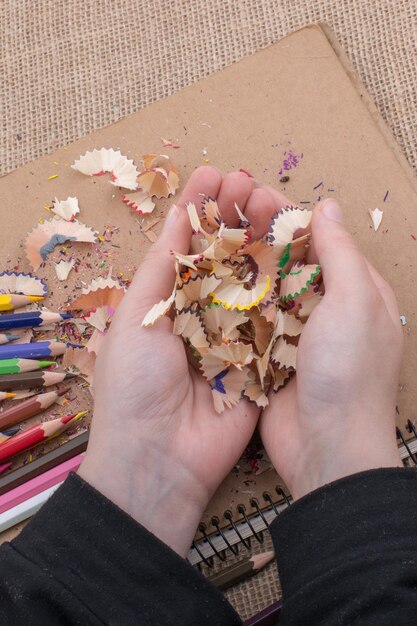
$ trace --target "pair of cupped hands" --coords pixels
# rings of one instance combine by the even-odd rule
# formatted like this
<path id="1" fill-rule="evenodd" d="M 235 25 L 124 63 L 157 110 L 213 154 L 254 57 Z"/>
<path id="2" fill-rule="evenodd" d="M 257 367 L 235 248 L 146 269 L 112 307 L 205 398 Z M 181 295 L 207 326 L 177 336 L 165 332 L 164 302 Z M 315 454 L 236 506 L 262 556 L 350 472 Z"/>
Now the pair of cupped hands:
<path id="1" fill-rule="evenodd" d="M 219 415 L 215 412 L 209 384 L 189 364 L 182 339 L 172 333 L 172 321 L 165 317 L 148 330 L 140 325 L 149 308 L 172 293 L 175 275 L 172 250 L 187 254 L 192 234 L 185 205 L 193 201 L 199 208 L 203 195 L 215 198 L 226 224 L 237 227 L 236 202 L 251 224 L 254 239 L 265 235 L 274 212 L 292 203 L 280 193 L 238 171 L 224 176 L 214 167 L 202 166 L 192 174 L 177 204 L 170 209 L 159 239 L 148 252 L 115 316 L 96 363 L 94 416 L 88 450 L 78 474 L 182 556 L 186 555 L 202 514 L 214 492 L 241 455 L 257 427 L 270 460 L 296 499 L 331 481 L 366 469 L 401 465 L 396 444 L 394 418 L 402 350 L 402 332 L 396 300 L 391 288 L 360 252 L 344 225 L 342 212 L 334 200 L 326 200 L 315 206 L 312 222 L 312 241 L 307 262 L 321 264 L 326 295 L 308 319 L 299 343 L 296 376 L 276 394 L 271 394 L 269 407 L 262 411 L 246 400 Z"/>

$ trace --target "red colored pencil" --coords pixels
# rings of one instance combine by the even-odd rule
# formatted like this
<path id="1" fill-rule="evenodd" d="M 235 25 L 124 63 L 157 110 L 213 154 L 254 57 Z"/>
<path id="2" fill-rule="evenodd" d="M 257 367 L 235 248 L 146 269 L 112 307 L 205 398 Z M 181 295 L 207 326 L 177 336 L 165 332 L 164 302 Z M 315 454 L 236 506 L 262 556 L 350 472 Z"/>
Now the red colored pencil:
<path id="1" fill-rule="evenodd" d="M 76 414 L 72 414 L 46 422 L 35 425 L 20 433 L 12 437 L 0 445 L 0 463 L 5 460 L 27 449 L 37 445 L 64 432 L 68 427 L 85 415 L 88 411 L 84 411 Z"/>

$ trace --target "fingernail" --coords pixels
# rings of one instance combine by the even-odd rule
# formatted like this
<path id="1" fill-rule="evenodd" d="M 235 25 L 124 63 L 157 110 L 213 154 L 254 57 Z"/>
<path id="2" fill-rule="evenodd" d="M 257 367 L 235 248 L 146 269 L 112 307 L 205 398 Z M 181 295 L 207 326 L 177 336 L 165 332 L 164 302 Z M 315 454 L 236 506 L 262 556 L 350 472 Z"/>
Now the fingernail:
<path id="1" fill-rule="evenodd" d="M 170 208 L 165 220 L 164 225 L 164 230 L 169 229 L 174 225 L 177 220 L 179 216 L 179 211 L 178 206 L 174 204 Z"/>
<path id="2" fill-rule="evenodd" d="M 322 210 L 322 214 L 328 219 L 335 221 L 339 223 L 344 223 L 344 219 L 342 211 L 340 207 L 336 201 L 332 199 L 327 199 L 323 201 Z"/>

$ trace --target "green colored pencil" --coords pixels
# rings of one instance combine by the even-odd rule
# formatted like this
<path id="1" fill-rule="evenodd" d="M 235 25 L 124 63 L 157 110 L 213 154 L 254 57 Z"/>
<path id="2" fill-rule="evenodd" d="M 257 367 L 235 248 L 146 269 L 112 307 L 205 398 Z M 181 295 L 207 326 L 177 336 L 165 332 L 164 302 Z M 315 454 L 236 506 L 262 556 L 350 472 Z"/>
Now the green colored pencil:
<path id="1" fill-rule="evenodd" d="M 49 367 L 55 363 L 54 361 L 40 361 L 31 359 L 17 358 L 8 359 L 0 360 L 0 375 L 16 374 L 25 372 L 29 372 L 37 370 L 43 368 Z"/>

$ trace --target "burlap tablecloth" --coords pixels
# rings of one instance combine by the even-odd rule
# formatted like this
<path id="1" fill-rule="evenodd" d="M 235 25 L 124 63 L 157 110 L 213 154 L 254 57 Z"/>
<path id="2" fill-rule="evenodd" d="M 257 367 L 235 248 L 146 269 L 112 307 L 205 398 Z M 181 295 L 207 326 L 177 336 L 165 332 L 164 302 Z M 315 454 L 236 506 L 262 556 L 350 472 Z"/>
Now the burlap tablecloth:
<path id="1" fill-rule="evenodd" d="M 125 0 L 124 0 L 2 0 L 0 13 L 1 119 L 0 174 L 4 174 L 21 165 L 115 121 L 274 42 L 292 30 L 310 22 L 325 21 L 333 29 L 412 166 L 417 169 L 416 44 L 417 0 L 246 0 Z M 227 594 L 244 618 L 274 601 L 278 593 L 278 582 L 272 567 L 267 572 Z"/>

